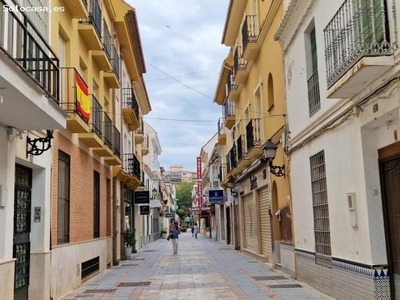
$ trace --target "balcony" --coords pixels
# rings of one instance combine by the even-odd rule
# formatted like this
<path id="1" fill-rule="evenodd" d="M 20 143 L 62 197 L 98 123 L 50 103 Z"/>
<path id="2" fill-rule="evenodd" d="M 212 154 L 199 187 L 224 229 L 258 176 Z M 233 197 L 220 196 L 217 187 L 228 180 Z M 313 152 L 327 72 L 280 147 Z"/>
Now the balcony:
<path id="1" fill-rule="evenodd" d="M 238 167 L 237 162 L 238 162 L 237 155 L 237 150 L 236 145 L 233 145 L 231 149 L 228 153 L 226 158 L 227 164 L 227 176 L 235 176 L 240 173 L 240 172 L 242 169 Z"/>
<path id="2" fill-rule="evenodd" d="M 104 79 L 107 84 L 110 88 L 119 89 L 121 86 L 119 80 L 119 73 L 120 65 L 119 67 L 120 61 L 119 56 L 115 46 L 113 44 L 112 46 L 112 51 L 113 55 L 112 62 L 112 67 L 108 70 L 110 71 L 104 71 L 103 74 Z"/>
<path id="3" fill-rule="evenodd" d="M 88 19 L 84 20 L 80 20 L 78 24 L 78 30 L 83 40 L 86 44 L 89 50 L 102 50 L 101 35 L 102 13 L 99 5 L 97 0 L 91 0 L 91 7 Z"/>
<path id="4" fill-rule="evenodd" d="M 90 113 L 89 115 L 85 113 L 85 109 L 90 109 L 90 99 L 88 93 L 88 87 L 86 83 L 75 68 L 71 67 L 60 67 L 61 97 L 61 108 L 68 114 L 67 123 L 67 129 L 72 133 L 89 133 L 89 127 L 88 123 L 90 118 Z M 81 88 L 77 88 L 80 84 Z"/>
<path id="5" fill-rule="evenodd" d="M 226 143 L 226 134 L 224 124 L 225 123 L 224 118 L 219 118 L 218 123 L 218 144 L 221 145 L 225 145 Z"/>
<path id="6" fill-rule="evenodd" d="M 68 10 L 68 11 L 71 17 L 74 18 L 87 19 L 88 17 L 87 4 L 87 0 L 68 0 L 63 2 L 64 7 Z"/>
<path id="7" fill-rule="evenodd" d="M 91 94 L 92 100 L 92 107 L 90 119 L 89 124 L 90 132 L 86 133 L 78 133 L 78 138 L 90 148 L 96 148 L 103 147 L 103 111 L 101 106 L 95 96 Z"/>
<path id="8" fill-rule="evenodd" d="M 248 75 L 250 71 L 250 67 L 246 60 L 243 59 L 243 47 L 241 46 L 237 46 L 235 51 L 234 60 L 234 81 L 238 84 L 243 84 L 246 82 Z"/>
<path id="9" fill-rule="evenodd" d="M 0 123 L 7 126 L 11 126 L 23 130 L 58 129 L 65 128 L 66 116 L 59 105 L 60 100 L 59 81 L 59 61 L 55 53 L 26 15 L 22 13 L 17 15 L 3 8 L 5 2 L 0 0 L 0 54 L 0 88 L 4 89 L 3 100 L 0 111 Z"/>
<path id="10" fill-rule="evenodd" d="M 91 54 L 96 64 L 99 68 L 99 70 L 104 71 L 108 71 L 112 70 L 111 59 L 111 55 L 113 39 L 112 38 L 107 25 L 105 21 L 103 21 L 103 37 L 102 50 L 93 50 L 92 49 Z"/>
<path id="11" fill-rule="evenodd" d="M 146 156 L 149 152 L 149 137 L 146 133 L 144 136 L 144 141 L 142 143 L 141 152 L 142 156 Z"/>
<path id="12" fill-rule="evenodd" d="M 240 93 L 242 89 L 243 85 L 239 85 L 233 81 L 233 76 L 232 72 L 230 72 L 227 77 L 227 98 L 231 101 L 236 102 L 239 98 Z"/>
<path id="13" fill-rule="evenodd" d="M 247 61 L 254 61 L 259 53 L 261 47 L 261 43 L 258 43 L 259 29 L 258 20 L 258 16 L 254 15 L 246 15 L 242 28 L 242 36 L 243 54 L 242 58 Z"/>
<path id="14" fill-rule="evenodd" d="M 396 10 L 387 9 L 388 6 L 385 0 L 377 0 L 371 1 L 372 5 L 366 2 L 362 5 L 358 6 L 356 1 L 346 0 L 324 30 L 325 44 L 325 52 L 327 71 L 328 98 L 349 98 L 354 96 L 366 89 L 378 78 L 393 66 L 394 62 L 394 52 L 397 48 L 394 35 L 391 36 L 390 30 L 394 24 L 390 26 L 388 17 L 388 13 L 391 12 L 395 21 Z"/>
<path id="15" fill-rule="evenodd" d="M 140 162 L 137 158 L 133 153 L 124 154 L 123 162 L 123 166 L 117 166 L 113 168 L 113 175 L 122 182 L 123 182 L 127 185 L 129 189 L 134 190 L 142 184 L 141 179 L 142 174 L 141 173 Z"/>
<path id="16" fill-rule="evenodd" d="M 230 130 L 232 128 L 236 121 L 235 118 L 235 104 L 228 100 L 226 100 L 224 104 L 224 108 L 223 108 L 225 119 L 224 126 L 228 129 Z"/>
<path id="17" fill-rule="evenodd" d="M 142 144 L 144 141 L 144 131 L 143 127 L 144 128 L 143 120 L 141 117 L 141 124 L 140 128 L 136 130 L 134 137 L 135 137 L 135 144 Z"/>
<path id="18" fill-rule="evenodd" d="M 262 119 L 258 118 L 254 118 L 256 119 L 251 119 L 249 122 L 246 126 L 246 154 L 249 159 L 253 162 L 255 160 L 259 158 L 263 155 L 263 151 L 261 139 L 261 123 Z"/>
<path id="19" fill-rule="evenodd" d="M 102 147 L 94 147 L 92 150 L 100 156 L 106 158 L 106 157 L 110 157 L 112 158 L 114 154 L 113 151 L 113 146 L 112 142 L 113 138 L 113 124 L 111 119 L 108 114 L 104 111 L 103 122 L 103 143 Z"/>
<path id="20" fill-rule="evenodd" d="M 251 164 L 251 161 L 247 155 L 246 150 L 247 149 L 246 144 L 246 137 L 243 133 L 242 135 L 240 135 L 236 142 L 237 148 L 237 157 L 238 161 L 237 163 L 237 167 L 243 169 L 247 167 Z"/>
<path id="21" fill-rule="evenodd" d="M 122 110 L 124 119 L 127 124 L 130 131 L 134 131 L 138 129 L 140 127 L 139 116 L 139 107 L 135 94 L 134 90 L 131 88 L 123 88 L 122 91 L 122 99 L 123 103 Z"/>
<path id="22" fill-rule="evenodd" d="M 110 157 L 105 157 L 104 160 L 110 165 L 116 166 L 117 165 L 121 165 L 121 135 L 118 129 L 114 126 L 113 127 L 113 144 L 112 142 L 113 148 L 113 153 L 114 155 Z"/>

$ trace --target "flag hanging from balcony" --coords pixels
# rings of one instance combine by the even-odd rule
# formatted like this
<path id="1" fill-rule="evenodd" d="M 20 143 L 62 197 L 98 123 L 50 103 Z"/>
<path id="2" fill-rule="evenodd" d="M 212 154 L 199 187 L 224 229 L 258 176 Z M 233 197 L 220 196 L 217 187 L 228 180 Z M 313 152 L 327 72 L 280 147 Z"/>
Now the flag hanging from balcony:
<path id="1" fill-rule="evenodd" d="M 77 113 L 80 114 L 87 122 L 90 118 L 90 104 L 88 92 L 88 88 L 86 84 L 78 73 L 77 72 L 75 73 L 76 77 L 76 90 L 77 96 L 76 94 Z"/>

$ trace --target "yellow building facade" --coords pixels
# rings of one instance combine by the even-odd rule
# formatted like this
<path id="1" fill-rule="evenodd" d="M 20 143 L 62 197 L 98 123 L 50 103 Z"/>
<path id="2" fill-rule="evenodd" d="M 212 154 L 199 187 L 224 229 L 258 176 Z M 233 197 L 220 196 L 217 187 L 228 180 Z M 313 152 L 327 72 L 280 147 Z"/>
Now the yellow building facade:
<path id="1" fill-rule="evenodd" d="M 229 196 L 226 205 L 225 218 L 229 219 L 226 240 L 233 244 L 235 248 L 248 253 L 259 259 L 294 272 L 294 259 L 292 221 L 288 165 L 285 153 L 285 141 L 288 132 L 286 126 L 284 74 L 281 47 L 273 38 L 283 16 L 283 1 L 240 1 L 230 0 L 222 41 L 226 46 L 230 47 L 230 52 L 222 67 L 214 102 L 222 106 L 223 117 L 220 121 L 218 141 L 224 148 L 222 185 Z M 264 158 L 264 149 L 269 139 L 277 146 L 276 156 L 272 163 L 272 168 Z"/>

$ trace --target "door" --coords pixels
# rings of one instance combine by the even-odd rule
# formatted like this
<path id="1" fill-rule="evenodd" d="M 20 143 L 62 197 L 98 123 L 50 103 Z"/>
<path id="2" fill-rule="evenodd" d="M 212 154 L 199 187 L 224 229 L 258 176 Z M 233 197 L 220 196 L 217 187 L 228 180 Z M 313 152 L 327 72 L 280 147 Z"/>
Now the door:
<path id="1" fill-rule="evenodd" d="M 399 202 L 400 194 L 400 187 L 399 183 L 400 179 L 400 156 L 395 157 L 381 162 L 383 197 L 384 214 L 386 237 L 389 264 L 392 291 L 396 295 L 395 299 L 400 299 L 400 200 Z"/>
<path id="2" fill-rule="evenodd" d="M 31 221 L 31 200 L 32 178 L 32 169 L 22 166 L 17 164 L 15 168 L 15 186 L 14 209 L 14 229 L 13 252 L 13 256 L 16 260 L 15 265 L 14 290 L 14 300 L 23 300 L 28 299 L 29 276 L 30 270 L 30 243 Z"/>
<path id="3" fill-rule="evenodd" d="M 231 216 L 230 207 L 226 207 L 226 242 L 227 244 L 231 244 Z"/>

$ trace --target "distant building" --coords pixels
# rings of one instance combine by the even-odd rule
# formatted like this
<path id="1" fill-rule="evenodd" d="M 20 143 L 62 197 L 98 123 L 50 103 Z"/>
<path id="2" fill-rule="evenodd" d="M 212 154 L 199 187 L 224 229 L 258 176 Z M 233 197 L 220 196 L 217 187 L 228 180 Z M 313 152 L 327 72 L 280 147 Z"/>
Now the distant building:
<path id="1" fill-rule="evenodd" d="M 184 169 L 183 165 L 171 165 L 169 169 L 169 170 L 166 171 L 165 175 L 167 180 L 171 181 L 171 183 L 178 183 L 178 184 L 182 182 L 194 182 L 197 180 L 196 177 L 196 171 L 192 171 L 184 170 Z"/>

